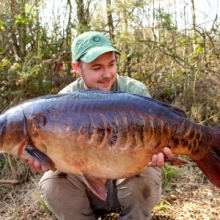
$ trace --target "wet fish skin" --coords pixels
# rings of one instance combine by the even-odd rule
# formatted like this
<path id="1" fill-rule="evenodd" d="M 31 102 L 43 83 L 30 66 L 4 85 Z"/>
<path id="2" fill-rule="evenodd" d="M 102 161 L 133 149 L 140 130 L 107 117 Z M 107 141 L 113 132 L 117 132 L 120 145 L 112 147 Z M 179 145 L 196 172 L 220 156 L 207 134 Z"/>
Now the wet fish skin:
<path id="1" fill-rule="evenodd" d="M 28 154 L 39 160 L 40 164 L 47 165 L 51 169 L 56 169 L 68 173 L 74 173 L 83 175 L 87 179 L 91 176 L 95 178 L 106 179 L 114 179 L 130 177 L 141 172 L 147 165 L 151 161 L 152 155 L 162 151 L 165 146 L 169 147 L 173 153 L 181 155 L 186 155 L 193 159 L 202 171 L 213 184 L 220 188 L 220 130 L 217 128 L 213 128 L 200 125 L 188 120 L 182 111 L 173 107 L 157 101 L 151 98 L 126 93 L 114 92 L 109 92 L 98 90 L 85 90 L 71 93 L 45 96 L 30 100 L 24 103 L 10 109 L 0 116 L 0 153 L 7 153 L 24 158 L 28 158 Z M 95 181 L 86 181 L 90 183 Z"/>

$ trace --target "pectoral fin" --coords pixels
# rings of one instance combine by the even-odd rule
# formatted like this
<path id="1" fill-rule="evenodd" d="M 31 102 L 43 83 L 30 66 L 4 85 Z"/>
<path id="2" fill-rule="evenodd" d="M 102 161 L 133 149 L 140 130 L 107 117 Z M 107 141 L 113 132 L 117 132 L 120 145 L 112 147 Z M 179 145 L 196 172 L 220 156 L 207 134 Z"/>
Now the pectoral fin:
<path id="1" fill-rule="evenodd" d="M 188 162 L 180 159 L 174 158 L 175 159 L 170 159 L 165 157 L 164 160 L 164 162 L 170 163 L 172 165 L 177 166 L 184 165 L 188 164 Z"/>
<path id="2" fill-rule="evenodd" d="M 30 156 L 40 164 L 45 167 L 49 169 L 54 171 L 55 170 L 55 165 L 51 159 L 45 154 L 40 151 L 36 148 L 30 145 L 29 145 L 25 147 L 25 150 L 29 156 Z"/>
<path id="3" fill-rule="evenodd" d="M 96 178 L 91 176 L 85 175 L 83 175 L 84 180 L 86 184 L 94 194 L 102 200 L 105 201 L 107 196 L 107 190 L 105 185 L 106 181 L 106 180 Z"/>

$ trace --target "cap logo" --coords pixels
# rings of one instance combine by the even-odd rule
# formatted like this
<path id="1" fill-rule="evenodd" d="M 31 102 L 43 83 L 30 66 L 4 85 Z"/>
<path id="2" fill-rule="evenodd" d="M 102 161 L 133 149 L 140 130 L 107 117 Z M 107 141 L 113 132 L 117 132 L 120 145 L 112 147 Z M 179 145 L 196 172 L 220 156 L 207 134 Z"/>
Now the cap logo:
<path id="1" fill-rule="evenodd" d="M 100 37 L 96 36 L 94 38 L 93 36 L 93 41 L 98 42 L 101 40 Z"/>

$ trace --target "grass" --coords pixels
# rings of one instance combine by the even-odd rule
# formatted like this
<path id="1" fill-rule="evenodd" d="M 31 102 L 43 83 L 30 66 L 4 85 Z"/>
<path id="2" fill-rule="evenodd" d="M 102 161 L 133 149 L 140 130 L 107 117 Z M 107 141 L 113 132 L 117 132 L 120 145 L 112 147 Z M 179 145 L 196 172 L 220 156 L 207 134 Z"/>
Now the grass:
<path id="1" fill-rule="evenodd" d="M 36 199 L 43 208 L 47 213 L 51 213 L 51 212 L 46 203 L 42 197 L 40 193 L 35 193 L 35 197 Z"/>
<path id="2" fill-rule="evenodd" d="M 155 212 L 160 211 L 165 211 L 167 208 L 167 204 L 164 203 L 164 201 L 161 201 L 159 204 L 154 207 L 154 210 Z"/>
<path id="3" fill-rule="evenodd" d="M 179 176 L 180 177 L 183 172 L 181 167 L 169 165 L 170 164 L 165 164 L 163 168 L 162 169 L 163 180 L 162 187 L 164 191 L 168 190 L 170 188 L 171 184 L 175 182 L 176 178 L 177 180 Z"/>

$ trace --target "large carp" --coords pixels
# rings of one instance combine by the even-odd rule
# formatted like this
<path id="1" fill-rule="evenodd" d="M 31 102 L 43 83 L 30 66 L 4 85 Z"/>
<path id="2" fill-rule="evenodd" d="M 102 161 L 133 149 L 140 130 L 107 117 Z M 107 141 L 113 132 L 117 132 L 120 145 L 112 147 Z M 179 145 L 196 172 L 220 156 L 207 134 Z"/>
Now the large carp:
<path id="1" fill-rule="evenodd" d="M 108 92 L 100 90 L 86 90 L 77 92 L 62 94 L 45 96 L 30 100 L 8 110 L 0 116 L 0 153 L 8 153 L 25 159 L 30 155 L 41 164 L 52 170 L 57 169 L 66 173 L 70 173 L 81 174 L 84 178 L 86 183 L 96 195 L 105 200 L 106 195 L 105 188 L 101 179 L 116 179 L 130 177 L 140 173 L 147 165 L 151 161 L 152 155 L 162 151 L 165 146 L 168 146 L 174 154 L 186 155 L 193 159 L 206 176 L 215 186 L 220 187 L 220 129 L 204 126 L 194 123 L 186 118 L 184 113 L 180 110 L 147 97 L 132 94 L 117 92 Z"/>

